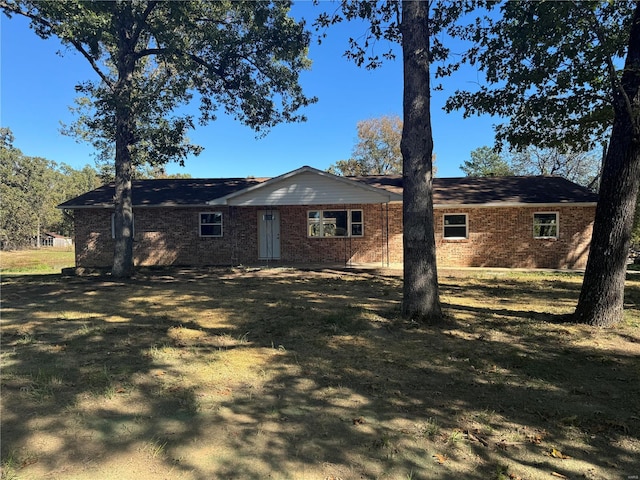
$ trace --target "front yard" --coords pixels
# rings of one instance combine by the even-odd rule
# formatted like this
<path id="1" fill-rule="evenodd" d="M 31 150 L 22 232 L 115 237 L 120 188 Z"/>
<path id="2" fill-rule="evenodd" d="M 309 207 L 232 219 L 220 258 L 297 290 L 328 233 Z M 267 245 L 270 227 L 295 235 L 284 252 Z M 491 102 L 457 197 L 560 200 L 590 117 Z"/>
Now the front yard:
<path id="1" fill-rule="evenodd" d="M 449 318 L 443 325 L 426 327 L 399 320 L 401 279 L 372 272 L 238 269 L 174 270 L 141 273 L 129 281 L 114 281 L 108 277 L 4 276 L 2 284 L 2 478 L 119 479 L 383 479 L 629 479 L 640 474 L 640 276 L 628 278 L 625 323 L 615 329 L 605 330 L 562 323 L 577 301 L 581 277 L 574 274 L 527 274 L 511 272 L 441 274 L 441 297 Z"/>

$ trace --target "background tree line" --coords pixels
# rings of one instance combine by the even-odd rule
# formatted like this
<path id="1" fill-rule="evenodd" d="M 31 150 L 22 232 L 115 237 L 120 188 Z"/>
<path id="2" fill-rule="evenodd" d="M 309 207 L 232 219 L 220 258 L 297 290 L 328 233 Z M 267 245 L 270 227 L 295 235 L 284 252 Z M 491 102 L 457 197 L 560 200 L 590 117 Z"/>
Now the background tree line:
<path id="1" fill-rule="evenodd" d="M 13 146 L 14 137 L 8 128 L 1 128 L 0 133 L 0 196 L 3 200 L 0 218 L 0 249 L 15 249 L 40 245 L 43 232 L 50 232 L 68 236 L 72 234 L 73 227 L 72 218 L 55 207 L 67 199 L 95 188 L 100 184 L 100 179 L 96 170 L 88 165 L 79 170 L 75 169 L 64 163 L 58 163 L 44 158 L 27 156 Z"/>
<path id="2" fill-rule="evenodd" d="M 550 175 L 562 177 L 597 192 L 600 169 L 600 156 L 596 152 L 572 151 L 564 151 L 554 148 L 541 148 L 530 146 L 520 151 L 510 152 L 505 155 L 488 146 L 482 146 L 470 152 L 470 159 L 465 160 L 460 168 L 468 176 L 474 177 L 491 176 L 526 175 Z"/>
<path id="3" fill-rule="evenodd" d="M 3 127 L 0 131 L 0 196 L 2 203 L 0 214 L 0 249 L 17 249 L 34 246 L 40 246 L 43 233 L 48 232 L 68 236 L 73 235 L 73 216 L 55 207 L 62 202 L 96 188 L 101 184 L 113 182 L 115 174 L 112 165 L 108 166 L 98 162 L 98 170 L 86 164 L 82 169 L 75 169 L 64 163 L 60 163 L 40 157 L 27 156 L 14 146 L 14 136 L 9 128 Z M 134 170 L 133 177 L 138 179 L 157 178 L 184 178 L 190 176 L 185 174 L 167 175 L 161 166 L 142 165 Z"/>

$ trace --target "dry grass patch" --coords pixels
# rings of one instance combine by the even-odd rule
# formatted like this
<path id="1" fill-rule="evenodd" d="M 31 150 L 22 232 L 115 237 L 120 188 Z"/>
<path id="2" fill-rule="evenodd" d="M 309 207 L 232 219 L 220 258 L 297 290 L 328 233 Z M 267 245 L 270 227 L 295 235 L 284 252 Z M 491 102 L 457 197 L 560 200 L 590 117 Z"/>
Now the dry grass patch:
<path id="1" fill-rule="evenodd" d="M 423 326 L 399 320 L 401 282 L 397 277 L 350 271 L 327 271 L 214 269 L 209 271 L 180 270 L 141 274 L 129 281 L 112 281 L 107 277 L 20 276 L 3 278 L 2 351 L 2 478 L 227 478 L 533 479 L 546 478 L 627 479 L 640 473 L 640 281 L 629 278 L 624 325 L 606 331 L 563 322 L 577 300 L 581 277 L 570 274 L 474 273 L 441 274 L 442 299 L 449 318 L 440 326 Z"/>
<path id="2" fill-rule="evenodd" d="M 45 247 L 38 249 L 33 249 L 14 251 L 0 251 L 0 270 L 3 274 L 12 273 L 40 273 L 44 274 L 59 273 L 62 268 L 73 267 L 75 264 L 75 256 L 72 248 L 60 248 Z"/>

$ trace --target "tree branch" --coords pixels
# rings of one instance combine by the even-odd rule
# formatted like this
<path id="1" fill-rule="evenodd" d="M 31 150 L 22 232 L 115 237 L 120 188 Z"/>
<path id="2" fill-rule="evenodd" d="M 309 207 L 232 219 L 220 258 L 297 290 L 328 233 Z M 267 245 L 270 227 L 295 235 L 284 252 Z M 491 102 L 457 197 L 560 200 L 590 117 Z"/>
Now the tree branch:
<path id="1" fill-rule="evenodd" d="M 74 39 L 62 37 L 58 36 L 55 32 L 55 25 L 43 18 L 35 14 L 28 11 L 23 11 L 8 3 L 4 0 L 0 0 L 0 8 L 5 10 L 28 18 L 33 22 L 48 28 L 53 33 L 63 42 L 67 42 L 74 46 L 79 53 L 84 56 L 91 66 L 101 79 L 109 88 L 113 88 L 114 84 L 110 78 L 104 74 L 94 59 L 86 50 L 81 43 Z"/>
<path id="2" fill-rule="evenodd" d="M 154 0 L 149 1 L 146 8 L 142 14 L 139 20 L 135 22 L 134 29 L 132 36 L 132 44 L 137 45 L 139 38 L 144 26 L 147 25 L 147 19 L 158 4 L 158 1 Z"/>
<path id="3" fill-rule="evenodd" d="M 222 80 L 227 84 L 228 83 L 224 76 L 224 71 L 207 62 L 196 55 L 187 53 L 176 49 L 175 53 L 188 58 L 195 63 L 203 67 L 217 75 Z M 138 59 L 147 56 L 153 56 L 151 55 L 161 56 L 169 53 L 172 50 L 165 48 L 148 48 L 136 53 L 136 58 Z"/>
<path id="4" fill-rule="evenodd" d="M 616 69 L 611 55 L 606 55 L 606 65 L 609 78 L 614 96 L 616 91 L 620 94 L 624 102 L 625 109 L 630 119 L 633 119 L 633 108 L 631 100 L 629 97 L 616 73 Z M 593 29 L 600 44 L 604 45 L 606 40 L 599 21 L 595 13 L 592 9 L 590 12 L 594 22 Z M 638 127 L 635 122 L 631 121 L 635 135 L 640 134 Z"/>

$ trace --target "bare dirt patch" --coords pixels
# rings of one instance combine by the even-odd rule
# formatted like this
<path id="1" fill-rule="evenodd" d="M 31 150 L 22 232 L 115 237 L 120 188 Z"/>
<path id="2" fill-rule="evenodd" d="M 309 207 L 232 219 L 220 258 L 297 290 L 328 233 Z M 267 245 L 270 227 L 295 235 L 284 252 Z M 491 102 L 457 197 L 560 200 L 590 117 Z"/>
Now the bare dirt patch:
<path id="1" fill-rule="evenodd" d="M 107 277 L 18 276 L 2 279 L 2 478 L 120 479 L 124 478 L 245 479 L 280 478 L 339 479 L 383 478 L 442 479 L 541 479 L 545 478 L 628 479 L 640 474 L 640 281 L 635 277 L 628 280 L 625 323 L 608 331 L 563 322 L 577 300 L 581 278 L 573 274 L 441 273 L 441 296 L 449 318 L 441 325 L 423 326 L 399 320 L 401 280 L 395 276 L 353 271 L 303 271 L 291 269 L 216 269 L 149 272 L 127 281 L 114 281 Z"/>

